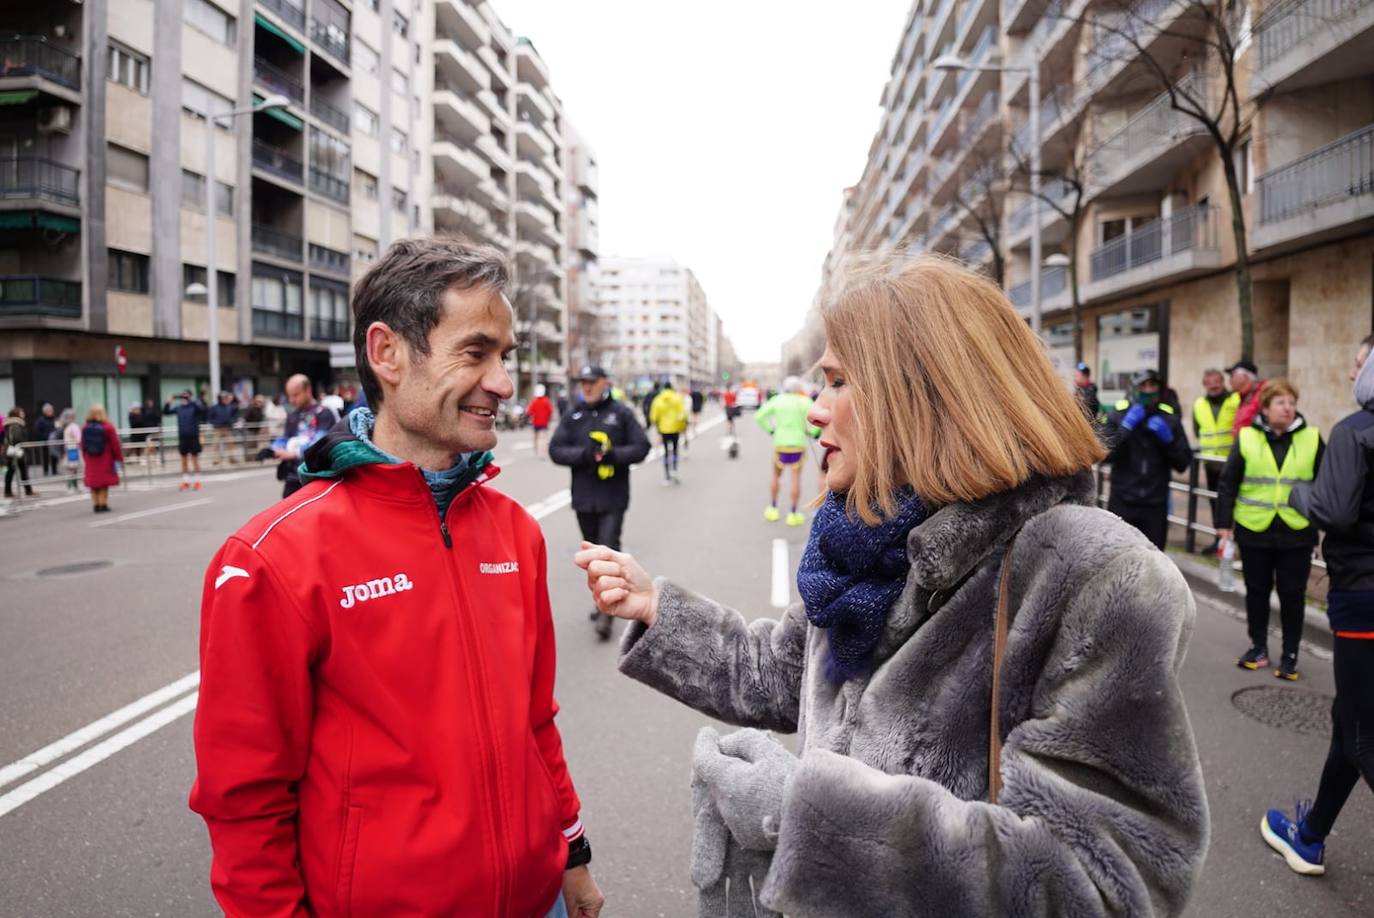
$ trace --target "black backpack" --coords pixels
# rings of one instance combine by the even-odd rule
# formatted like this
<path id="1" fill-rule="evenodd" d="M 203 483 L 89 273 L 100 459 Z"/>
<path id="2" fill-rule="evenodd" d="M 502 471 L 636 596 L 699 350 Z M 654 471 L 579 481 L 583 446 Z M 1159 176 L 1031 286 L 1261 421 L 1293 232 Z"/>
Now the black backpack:
<path id="1" fill-rule="evenodd" d="M 106 444 L 106 437 L 104 426 L 98 422 L 93 421 L 86 424 L 83 428 L 81 442 L 83 452 L 91 456 L 99 456 L 103 454 Z"/>

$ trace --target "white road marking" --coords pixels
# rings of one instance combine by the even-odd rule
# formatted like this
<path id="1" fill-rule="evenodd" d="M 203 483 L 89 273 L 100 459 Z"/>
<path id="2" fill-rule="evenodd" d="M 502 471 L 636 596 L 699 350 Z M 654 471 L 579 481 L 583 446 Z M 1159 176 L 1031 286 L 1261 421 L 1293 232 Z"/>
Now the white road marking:
<path id="1" fill-rule="evenodd" d="M 786 608 L 790 602 L 790 593 L 789 576 L 790 570 L 788 544 L 784 538 L 775 538 L 772 543 L 772 576 L 771 603 L 774 608 Z"/>
<path id="2" fill-rule="evenodd" d="M 195 500 L 146 510 L 123 514 L 111 518 L 90 523 L 90 528 L 98 528 L 137 519 L 207 504 L 213 501 L 212 496 Z"/>
<path id="3" fill-rule="evenodd" d="M 533 442 L 522 442 L 514 444 L 511 448 L 514 450 L 528 450 L 533 448 Z"/>
<path id="4" fill-rule="evenodd" d="M 85 751 L 77 756 L 0 796 L 0 817 L 106 759 L 123 749 L 194 710 L 198 697 L 197 690 Z"/>
<path id="5" fill-rule="evenodd" d="M 75 731 L 47 746 L 15 762 L 0 769 L 0 788 L 77 749 L 191 689 L 198 686 L 201 674 L 197 670 Z"/>

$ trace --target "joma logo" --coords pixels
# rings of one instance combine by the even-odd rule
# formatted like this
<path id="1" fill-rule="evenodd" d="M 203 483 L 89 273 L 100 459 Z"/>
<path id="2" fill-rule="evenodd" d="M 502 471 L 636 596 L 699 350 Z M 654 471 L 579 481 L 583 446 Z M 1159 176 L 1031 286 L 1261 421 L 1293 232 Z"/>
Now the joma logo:
<path id="1" fill-rule="evenodd" d="M 342 586 L 343 597 L 340 601 L 340 606 L 345 609 L 351 609 L 358 603 L 380 598 L 413 589 L 414 584 L 405 573 L 399 573 L 391 577 L 384 577 L 353 585 Z"/>

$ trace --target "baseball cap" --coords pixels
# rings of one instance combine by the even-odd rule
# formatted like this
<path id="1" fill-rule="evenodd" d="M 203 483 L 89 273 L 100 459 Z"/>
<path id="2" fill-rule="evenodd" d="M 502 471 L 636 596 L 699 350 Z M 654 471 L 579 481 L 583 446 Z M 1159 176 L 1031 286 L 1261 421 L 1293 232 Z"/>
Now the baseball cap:
<path id="1" fill-rule="evenodd" d="M 1251 361 L 1247 360 L 1241 360 L 1226 368 L 1227 373 L 1233 372 L 1237 369 L 1242 369 L 1257 377 L 1259 373 L 1257 366 Z"/>
<path id="2" fill-rule="evenodd" d="M 578 375 L 579 381 L 591 381 L 608 378 L 608 373 L 599 365 L 593 364 L 583 365 Z"/>
<path id="3" fill-rule="evenodd" d="M 1142 369 L 1133 374 L 1132 379 L 1132 385 L 1137 387 L 1147 382 L 1152 382 L 1156 384 L 1162 384 L 1162 381 L 1157 371 L 1153 369 Z"/>

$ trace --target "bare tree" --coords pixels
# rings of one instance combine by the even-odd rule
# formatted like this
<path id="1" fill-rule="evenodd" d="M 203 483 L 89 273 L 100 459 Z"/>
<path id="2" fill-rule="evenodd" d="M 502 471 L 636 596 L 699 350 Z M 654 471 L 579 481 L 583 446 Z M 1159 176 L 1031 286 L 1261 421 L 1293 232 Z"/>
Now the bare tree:
<path id="1" fill-rule="evenodd" d="M 953 198 L 954 204 L 972 220 L 974 230 L 973 238 L 987 243 L 993 255 L 991 278 L 1001 287 L 1005 283 L 1005 258 L 1002 251 L 1001 240 L 1002 215 L 1005 195 L 1005 181 L 999 161 L 995 160 L 983 164 L 968 177 L 957 185 Z"/>
<path id="2" fill-rule="evenodd" d="M 532 397 L 538 371 L 539 345 L 537 327 L 539 307 L 557 301 L 554 287 L 559 281 L 558 275 L 528 254 L 517 253 L 510 282 L 507 287 L 507 297 L 511 303 L 515 317 L 517 346 L 514 352 L 517 381 L 522 377 L 526 359 L 528 359 L 528 378 L 523 390 L 527 397 Z"/>

